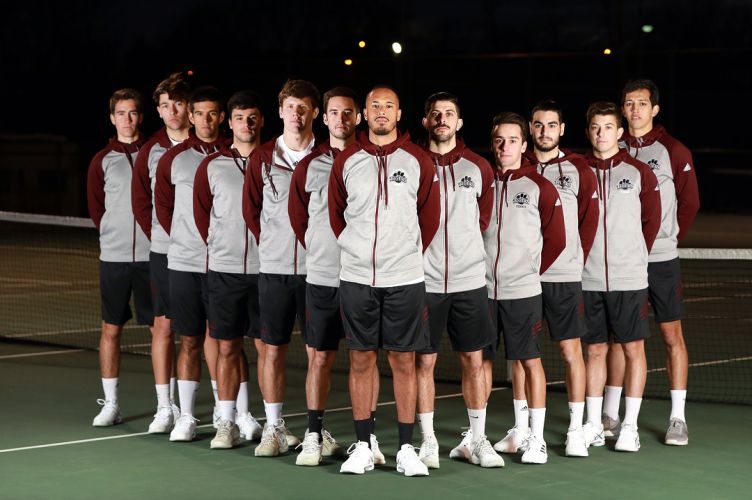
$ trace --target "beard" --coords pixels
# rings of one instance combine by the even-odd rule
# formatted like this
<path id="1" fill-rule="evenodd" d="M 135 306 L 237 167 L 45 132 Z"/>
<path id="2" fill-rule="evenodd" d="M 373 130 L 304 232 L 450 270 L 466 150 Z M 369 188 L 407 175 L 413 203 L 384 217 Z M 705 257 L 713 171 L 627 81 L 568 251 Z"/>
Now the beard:
<path id="1" fill-rule="evenodd" d="M 382 125 L 375 124 L 373 128 L 369 128 L 375 135 L 382 136 L 388 135 L 393 132 L 396 127 L 396 123 L 392 124 L 389 123 Z"/>
<path id="2" fill-rule="evenodd" d="M 441 133 L 431 132 L 430 137 L 431 141 L 437 143 L 437 144 L 441 143 L 445 143 L 449 142 L 455 137 L 456 133 L 455 131 L 448 131 L 450 132 Z"/>
<path id="3" fill-rule="evenodd" d="M 560 140 L 554 138 L 549 145 L 545 145 L 540 143 L 536 137 L 534 141 L 535 145 L 535 149 L 542 152 L 549 152 L 559 147 Z"/>

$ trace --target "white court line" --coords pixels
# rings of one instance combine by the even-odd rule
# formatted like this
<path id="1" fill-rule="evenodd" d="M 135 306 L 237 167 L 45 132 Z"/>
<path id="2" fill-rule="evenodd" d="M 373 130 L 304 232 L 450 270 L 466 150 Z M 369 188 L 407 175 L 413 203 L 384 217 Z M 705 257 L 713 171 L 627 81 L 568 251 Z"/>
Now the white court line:
<path id="1" fill-rule="evenodd" d="M 7 359 L 23 358 L 28 357 L 42 356 L 83 352 L 87 349 L 67 349 L 65 350 L 48 351 L 33 353 L 29 353 L 9 355 L 0 355 L 0 360 Z"/>
<path id="2" fill-rule="evenodd" d="M 21 338 L 41 336 L 52 336 L 78 333 L 101 332 L 101 326 L 81 329 L 57 330 L 53 331 L 33 332 L 5 335 L 1 335 L 2 337 L 9 338 Z M 144 325 L 127 325 L 122 329 L 129 330 L 143 328 L 148 328 Z"/>

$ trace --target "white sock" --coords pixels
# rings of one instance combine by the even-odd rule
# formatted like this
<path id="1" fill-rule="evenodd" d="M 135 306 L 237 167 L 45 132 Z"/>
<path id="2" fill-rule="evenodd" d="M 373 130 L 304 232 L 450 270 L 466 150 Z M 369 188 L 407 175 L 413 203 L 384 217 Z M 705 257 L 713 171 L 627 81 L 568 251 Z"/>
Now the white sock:
<path id="1" fill-rule="evenodd" d="M 583 422 L 583 418 L 585 403 L 583 402 L 569 402 L 570 421 L 569 428 L 570 430 L 577 429 L 581 429 Z"/>
<path id="2" fill-rule="evenodd" d="M 543 432 L 545 420 L 545 416 L 546 410 L 545 408 L 529 408 L 531 427 L 532 433 L 534 437 L 542 441 L 543 441 Z"/>
<path id="3" fill-rule="evenodd" d="M 625 397 L 625 416 L 622 424 L 628 424 L 636 426 L 642 400 L 642 398 Z"/>
<path id="4" fill-rule="evenodd" d="M 619 418 L 619 410 L 622 391 L 622 387 L 612 386 L 606 385 L 603 403 L 603 413 L 615 420 Z"/>
<path id="5" fill-rule="evenodd" d="M 176 380 L 175 376 L 170 378 L 169 387 L 169 400 L 171 404 L 175 403 L 176 384 Z"/>
<path id="6" fill-rule="evenodd" d="M 119 378 L 115 377 L 116 378 L 102 378 L 102 383 L 105 399 L 107 401 L 117 402 L 118 398 L 118 384 Z"/>
<path id="7" fill-rule="evenodd" d="M 169 384 L 155 384 L 156 393 L 157 395 L 158 407 L 170 406 Z"/>
<path id="8" fill-rule="evenodd" d="M 601 422 L 603 399 L 603 397 L 586 397 L 587 417 L 587 421 L 590 422 L 598 427 Z"/>
<path id="9" fill-rule="evenodd" d="M 264 407 L 268 425 L 276 425 L 277 421 L 281 419 L 283 406 L 283 402 L 275 403 L 268 403 L 264 400 Z"/>
<path id="10" fill-rule="evenodd" d="M 434 432 L 433 423 L 434 412 L 428 412 L 426 413 L 417 413 L 417 416 L 422 434 L 424 438 L 434 436 Z"/>
<path id="11" fill-rule="evenodd" d="M 529 427 L 529 414 L 528 405 L 526 400 L 513 400 L 515 421 L 515 425 L 518 429 L 523 430 L 527 430 Z"/>
<path id="12" fill-rule="evenodd" d="M 241 382 L 239 388 L 238 394 L 236 399 L 237 411 L 239 415 L 244 415 L 249 412 L 248 383 L 246 382 Z"/>
<path id="13" fill-rule="evenodd" d="M 472 434 L 474 441 L 478 439 L 485 436 L 486 408 L 480 409 L 473 409 L 467 408 L 470 426 L 470 430 Z"/>
<path id="14" fill-rule="evenodd" d="M 672 406 L 670 418 L 676 418 L 686 422 L 685 416 L 685 412 L 686 390 L 672 390 L 670 391 Z"/>
<path id="15" fill-rule="evenodd" d="M 235 420 L 235 414 L 236 408 L 235 401 L 232 400 L 228 401 L 223 400 L 219 400 L 217 403 L 219 408 L 220 420 L 234 422 Z"/>
<path id="16" fill-rule="evenodd" d="M 211 381 L 211 385 L 215 404 L 219 401 L 218 390 L 218 386 L 217 381 L 212 379 Z"/>
<path id="17" fill-rule="evenodd" d="M 186 415 L 193 416 L 193 412 L 196 398 L 199 387 L 199 382 L 190 380 L 177 380 L 178 392 L 180 401 L 181 415 Z"/>

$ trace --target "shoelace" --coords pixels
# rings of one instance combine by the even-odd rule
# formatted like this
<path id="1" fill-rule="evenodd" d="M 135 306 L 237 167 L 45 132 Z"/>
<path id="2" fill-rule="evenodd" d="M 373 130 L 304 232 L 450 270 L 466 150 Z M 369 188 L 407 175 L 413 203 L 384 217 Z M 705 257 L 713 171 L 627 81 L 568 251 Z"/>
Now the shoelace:
<path id="1" fill-rule="evenodd" d="M 106 400 L 104 399 L 97 399 L 97 404 L 104 407 L 108 407 L 115 408 L 116 404 L 115 402 Z"/>
<path id="2" fill-rule="evenodd" d="M 298 444 L 295 448 L 296 450 L 301 448 L 303 448 L 303 452 L 308 453 L 317 451 L 320 445 L 317 438 L 312 434 L 307 434 L 302 442 Z"/>
<path id="3" fill-rule="evenodd" d="M 337 445 L 336 441 L 327 430 L 322 429 L 322 440 L 324 441 L 328 441 L 333 445 Z"/>
<path id="4" fill-rule="evenodd" d="M 231 422 L 227 421 L 225 422 L 221 422 L 218 428 L 217 432 L 216 437 L 224 437 L 231 436 L 231 431 L 232 427 Z"/>
<path id="5" fill-rule="evenodd" d="M 172 407 L 170 406 L 162 406 L 158 407 L 156 412 L 154 415 L 155 418 L 160 418 L 164 420 L 166 420 L 173 416 L 172 411 Z"/>

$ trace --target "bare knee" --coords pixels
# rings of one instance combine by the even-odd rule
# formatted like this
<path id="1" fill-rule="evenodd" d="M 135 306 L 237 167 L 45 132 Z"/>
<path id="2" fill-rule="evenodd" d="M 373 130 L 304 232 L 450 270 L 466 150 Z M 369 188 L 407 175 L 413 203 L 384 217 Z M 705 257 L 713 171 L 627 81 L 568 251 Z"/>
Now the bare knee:
<path id="1" fill-rule="evenodd" d="M 415 360 L 416 368 L 418 372 L 423 373 L 433 373 L 435 367 L 437 356 L 436 354 L 416 354 Z"/>
<path id="2" fill-rule="evenodd" d="M 605 360 L 609 350 L 609 346 L 607 342 L 600 343 L 588 344 L 587 348 L 588 358 L 590 360 Z"/>

